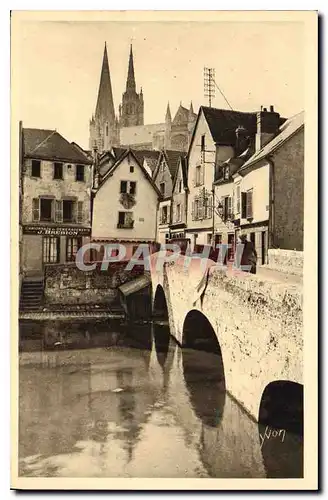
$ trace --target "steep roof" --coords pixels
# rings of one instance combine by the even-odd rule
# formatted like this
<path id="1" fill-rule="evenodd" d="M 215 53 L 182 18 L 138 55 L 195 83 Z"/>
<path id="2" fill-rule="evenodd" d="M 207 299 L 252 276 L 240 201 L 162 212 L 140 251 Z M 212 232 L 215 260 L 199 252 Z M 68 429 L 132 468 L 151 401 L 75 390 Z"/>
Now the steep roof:
<path id="1" fill-rule="evenodd" d="M 87 155 L 80 147 L 67 141 L 64 137 L 55 130 L 51 130 L 28 128 L 23 128 L 24 155 L 31 158 L 53 160 L 69 161 L 76 163 L 91 164 L 92 160 Z"/>
<path id="2" fill-rule="evenodd" d="M 213 108 L 202 106 L 201 109 L 203 112 L 213 138 L 214 142 L 223 145 L 229 145 L 234 146 L 236 141 L 236 135 L 235 131 L 238 125 L 243 126 L 248 131 L 250 135 L 254 135 L 256 133 L 257 125 L 257 116 L 256 112 L 244 112 L 221 109 Z"/>
<path id="3" fill-rule="evenodd" d="M 154 189 L 157 193 L 160 198 L 161 194 L 150 175 L 149 175 L 147 171 L 143 165 L 143 162 L 141 163 L 133 150 L 129 149 L 126 149 L 125 151 L 115 162 L 109 169 L 103 177 L 100 184 L 99 189 L 104 185 L 107 180 L 114 172 L 123 160 L 130 154 L 132 155 L 137 163 L 141 169 L 146 178 L 150 183 Z"/>
<path id="4" fill-rule="evenodd" d="M 275 137 L 267 144 L 260 150 L 256 152 L 247 160 L 241 168 L 240 171 L 242 171 L 251 165 L 264 158 L 268 155 L 273 153 L 277 149 L 283 145 L 288 139 L 302 127 L 304 126 L 304 110 L 288 119 L 281 125 L 279 129 L 280 133 Z"/>
<path id="5" fill-rule="evenodd" d="M 153 172 L 155 169 L 160 155 L 160 151 L 155 150 L 151 150 L 137 149 L 126 147 L 128 148 L 120 147 L 113 147 L 112 150 L 114 156 L 116 160 L 122 156 L 127 150 L 131 150 L 134 154 L 138 160 L 141 165 L 144 161 L 146 159 L 149 166 Z"/>
<path id="6" fill-rule="evenodd" d="M 182 157 L 186 154 L 184 152 L 175 150 L 164 150 L 164 154 L 169 168 L 172 179 L 174 178 L 179 164 L 180 157 Z"/>
<path id="7" fill-rule="evenodd" d="M 187 158 L 185 155 L 181 155 L 179 159 L 178 167 L 176 171 L 173 183 L 172 192 L 174 191 L 176 182 L 178 177 L 179 165 L 181 165 L 182 177 L 183 182 L 183 186 L 185 189 L 188 188 L 188 167 Z"/>

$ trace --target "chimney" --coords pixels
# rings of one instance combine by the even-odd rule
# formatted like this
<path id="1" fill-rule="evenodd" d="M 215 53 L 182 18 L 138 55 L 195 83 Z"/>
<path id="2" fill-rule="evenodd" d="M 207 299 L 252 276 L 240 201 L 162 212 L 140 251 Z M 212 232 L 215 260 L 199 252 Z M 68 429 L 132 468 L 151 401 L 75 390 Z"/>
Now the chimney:
<path id="1" fill-rule="evenodd" d="M 235 132 L 236 134 L 235 152 L 237 156 L 246 150 L 248 146 L 249 142 L 249 138 L 247 130 L 241 125 L 238 125 L 238 126 Z"/>
<path id="2" fill-rule="evenodd" d="M 255 141 L 255 148 L 256 152 L 263 148 L 272 138 L 276 136 L 278 132 L 280 124 L 280 114 L 274 111 L 274 106 L 270 104 L 270 111 L 269 111 L 261 106 L 261 111 L 257 112 L 257 129 Z"/>

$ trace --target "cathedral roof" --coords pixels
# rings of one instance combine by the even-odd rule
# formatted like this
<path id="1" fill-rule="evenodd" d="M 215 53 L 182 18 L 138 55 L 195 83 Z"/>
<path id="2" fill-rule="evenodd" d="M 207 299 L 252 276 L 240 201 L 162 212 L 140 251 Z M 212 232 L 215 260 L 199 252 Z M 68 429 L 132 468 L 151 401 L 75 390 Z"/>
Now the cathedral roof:
<path id="1" fill-rule="evenodd" d="M 115 115 L 113 99 L 111 81 L 110 74 L 107 51 L 106 42 L 105 44 L 100 82 L 96 107 L 95 118 L 102 121 L 106 121 L 110 124 L 114 123 L 115 119 Z"/>
<path id="2" fill-rule="evenodd" d="M 23 128 L 24 156 L 32 158 L 41 159 L 66 161 L 76 163 L 91 164 L 92 160 L 84 152 L 82 148 L 74 143 L 71 143 L 55 130 L 51 130 L 28 128 Z"/>
<path id="3" fill-rule="evenodd" d="M 138 125 L 140 126 L 122 127 L 120 130 L 120 143 L 123 144 L 131 145 L 131 146 L 139 144 L 146 145 L 152 145 L 153 139 L 154 134 L 161 132 L 161 133 L 165 133 L 166 126 L 165 123 L 157 123 L 159 124 Z"/>

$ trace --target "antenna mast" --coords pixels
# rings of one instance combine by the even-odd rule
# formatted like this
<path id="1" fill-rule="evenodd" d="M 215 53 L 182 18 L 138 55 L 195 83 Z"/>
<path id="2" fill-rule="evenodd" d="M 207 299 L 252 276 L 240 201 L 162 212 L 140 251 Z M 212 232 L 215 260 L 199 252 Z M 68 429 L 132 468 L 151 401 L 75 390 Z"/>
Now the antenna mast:
<path id="1" fill-rule="evenodd" d="M 214 68 L 210 68 L 204 67 L 204 96 L 208 98 L 209 102 L 209 106 L 210 108 L 212 104 L 212 100 L 215 96 L 215 70 Z"/>

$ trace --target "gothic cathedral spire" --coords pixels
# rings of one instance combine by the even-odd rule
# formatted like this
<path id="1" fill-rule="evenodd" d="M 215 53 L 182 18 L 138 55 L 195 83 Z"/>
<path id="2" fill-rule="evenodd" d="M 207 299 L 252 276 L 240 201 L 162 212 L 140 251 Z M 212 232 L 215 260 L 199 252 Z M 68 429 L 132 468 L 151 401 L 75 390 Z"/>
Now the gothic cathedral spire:
<path id="1" fill-rule="evenodd" d="M 126 91 L 129 91 L 136 92 L 136 87 L 134 69 L 133 53 L 132 49 L 132 45 L 131 43 L 130 48 L 129 62 L 128 69 L 128 73 L 126 87 Z"/>
<path id="2" fill-rule="evenodd" d="M 142 89 L 139 95 L 136 91 L 136 85 L 134 69 L 134 63 L 132 45 L 131 43 L 130 48 L 127 79 L 126 84 L 126 90 L 122 96 L 122 103 L 120 106 L 120 126 L 123 127 L 139 126 L 144 124 L 144 105 Z"/>
<path id="3" fill-rule="evenodd" d="M 118 136 L 119 131 L 118 130 L 115 114 L 112 90 L 106 42 L 105 43 L 99 88 L 95 114 L 90 121 L 90 131 L 89 148 L 92 149 L 97 148 L 99 152 L 110 149 L 112 146 L 117 145 L 119 141 Z"/>

